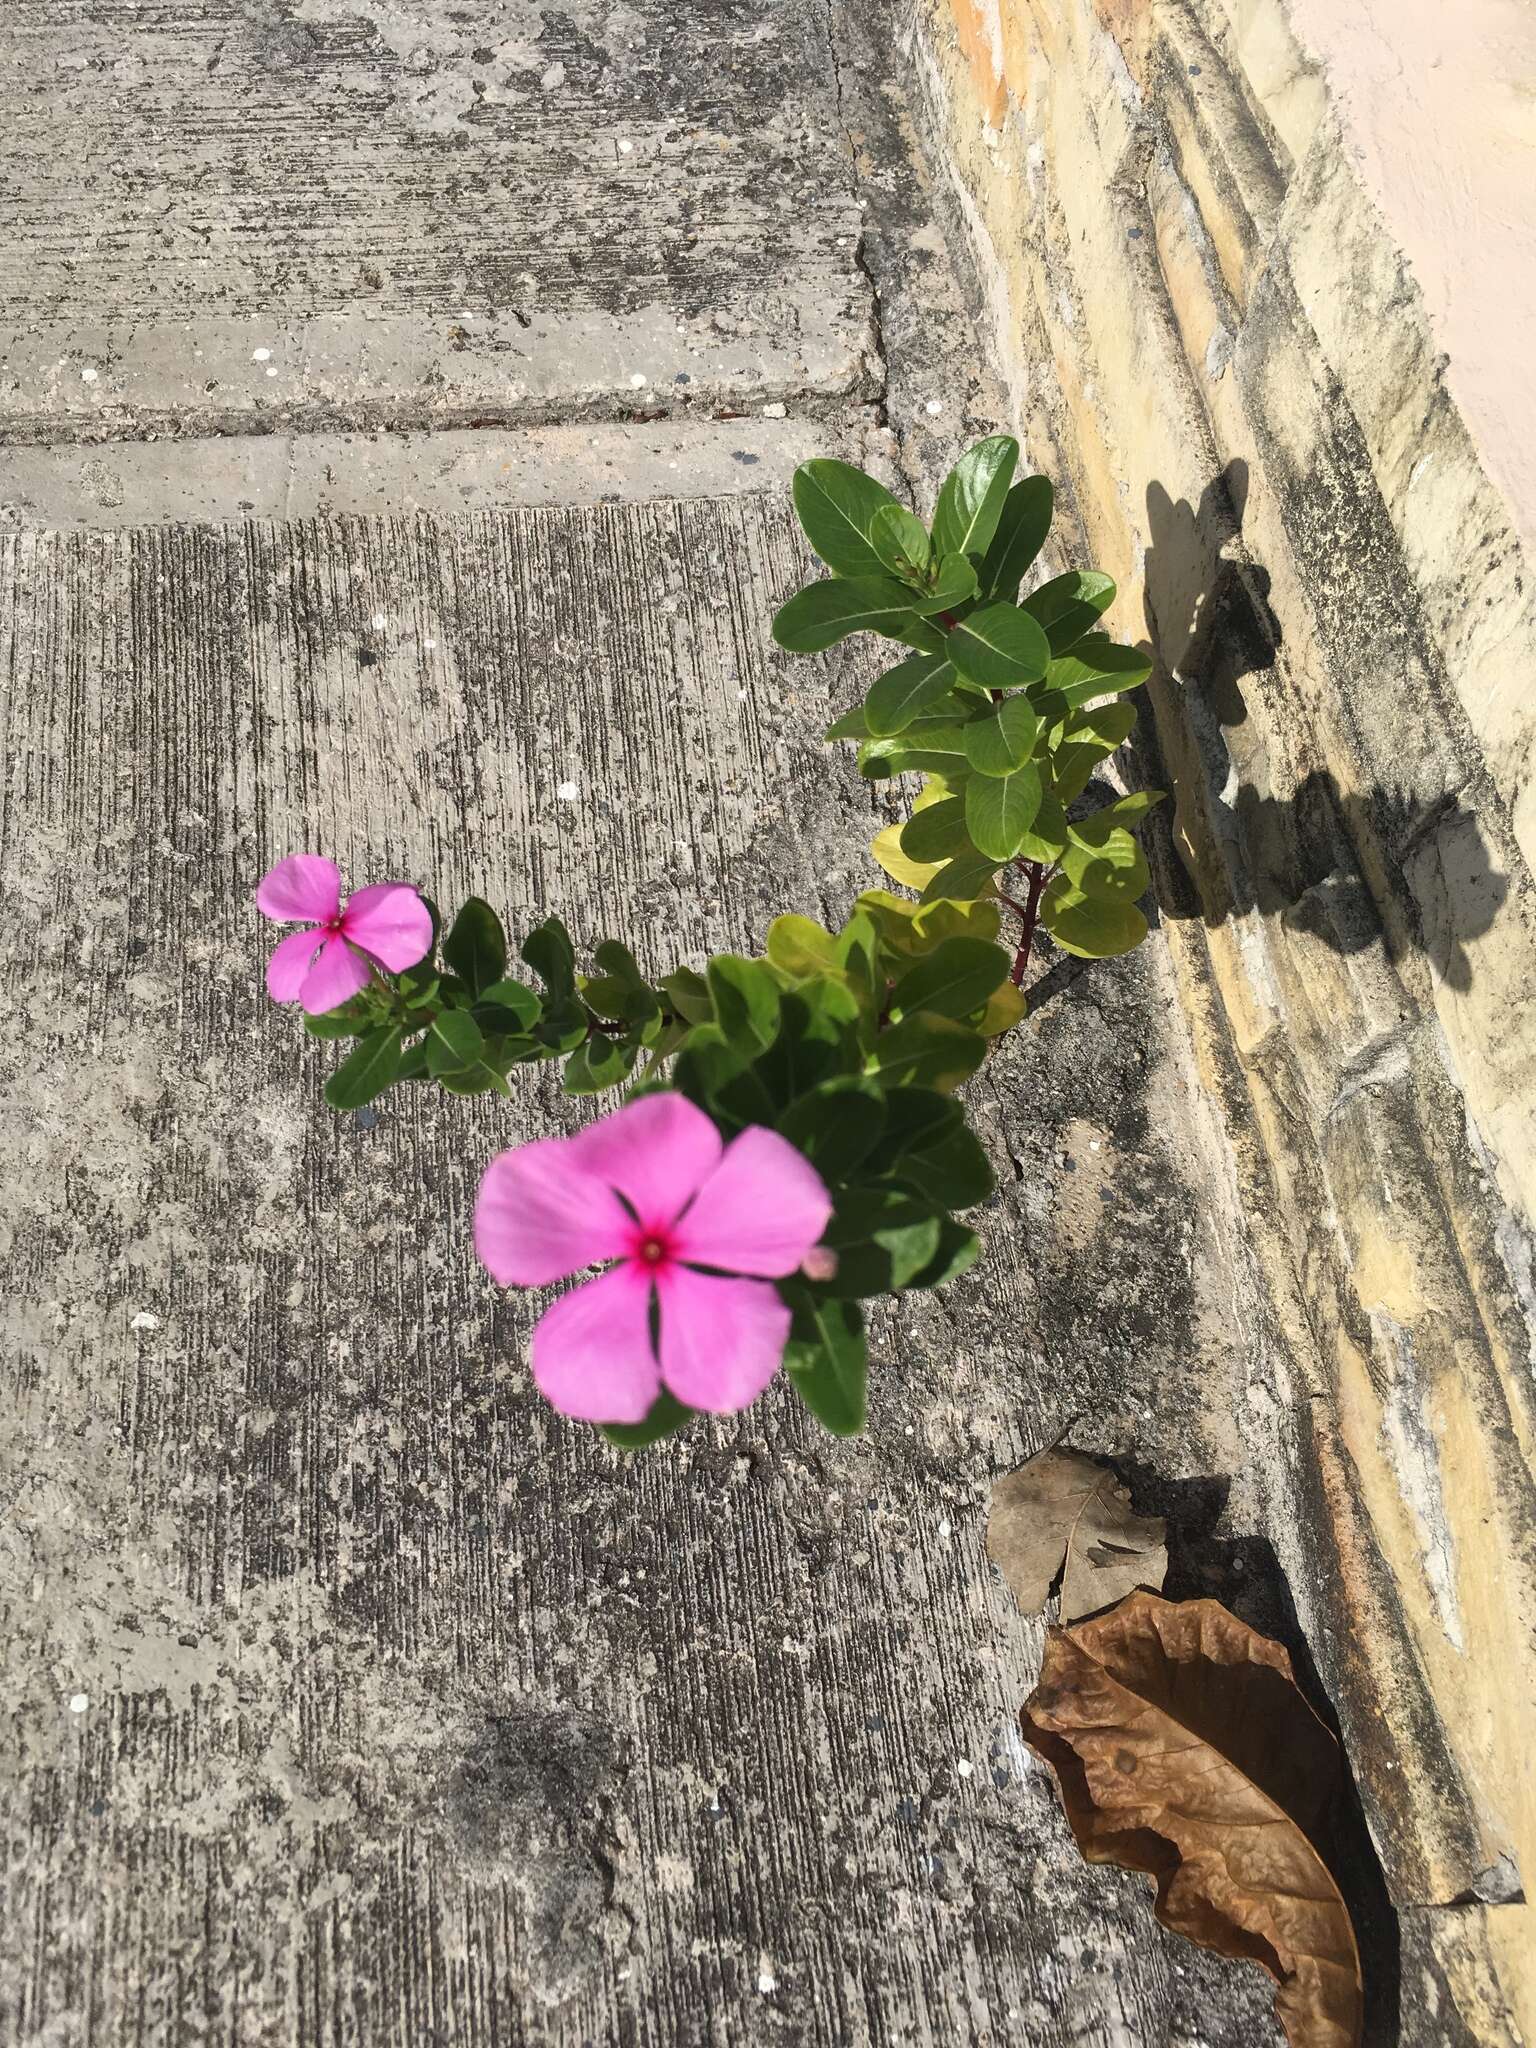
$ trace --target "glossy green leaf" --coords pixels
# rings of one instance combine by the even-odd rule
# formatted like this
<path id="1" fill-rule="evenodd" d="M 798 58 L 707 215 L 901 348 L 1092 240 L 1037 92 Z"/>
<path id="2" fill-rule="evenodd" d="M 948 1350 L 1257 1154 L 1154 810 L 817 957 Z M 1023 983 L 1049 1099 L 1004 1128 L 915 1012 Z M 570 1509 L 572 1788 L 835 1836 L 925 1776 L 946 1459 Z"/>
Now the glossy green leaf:
<path id="1" fill-rule="evenodd" d="M 477 996 L 504 975 L 506 964 L 506 942 L 500 919 L 488 903 L 473 895 L 464 903 L 442 947 L 445 962 Z"/>
<path id="2" fill-rule="evenodd" d="M 773 633 L 778 644 L 792 652 L 816 652 L 831 646 L 855 631 L 871 630 L 893 637 L 903 637 L 897 629 L 913 618 L 913 591 L 885 575 L 835 578 L 806 587 L 789 600 L 774 617 Z"/>
<path id="3" fill-rule="evenodd" d="M 1026 696 L 1019 694 L 1004 698 L 989 715 L 970 722 L 964 729 L 966 752 L 970 766 L 983 776 L 1005 776 L 1014 772 L 1031 758 L 1040 735 L 1040 722 Z"/>
<path id="4" fill-rule="evenodd" d="M 674 1012 L 690 1024 L 702 1023 L 713 1017 L 713 1002 L 706 979 L 692 968 L 680 966 L 662 977 L 658 985 Z"/>
<path id="5" fill-rule="evenodd" d="M 1005 949 L 988 941 L 960 936 L 944 939 L 932 952 L 922 957 L 896 982 L 888 1000 L 892 1016 L 928 1012 L 952 1019 L 961 1020 L 983 1006 L 991 992 L 1007 977 L 1009 962 Z"/>
<path id="6" fill-rule="evenodd" d="M 829 972 L 835 968 L 837 943 L 833 935 L 813 919 L 795 914 L 787 914 L 777 918 L 770 924 L 766 938 L 765 951 L 769 963 L 795 980 Z"/>
<path id="7" fill-rule="evenodd" d="M 953 1097 L 922 1086 L 892 1086 L 886 1093 L 886 1129 L 866 1163 L 866 1177 L 888 1174 L 907 1152 L 932 1144 L 964 1122 L 964 1112 Z"/>
<path id="8" fill-rule="evenodd" d="M 909 1285 L 915 1289 L 932 1289 L 951 1283 L 977 1262 L 981 1248 L 978 1233 L 950 1217 L 940 1219 L 937 1247 L 928 1265 L 912 1275 Z"/>
<path id="9" fill-rule="evenodd" d="M 693 1420 L 697 1412 L 681 1403 L 667 1390 L 663 1389 L 643 1420 L 634 1424 L 599 1424 L 599 1433 L 617 1448 L 631 1452 L 648 1447 L 678 1432 Z"/>
<path id="10" fill-rule="evenodd" d="M 1015 438 L 1000 434 L 987 437 L 966 451 L 946 478 L 938 498 L 932 527 L 934 549 L 940 557 L 953 554 L 984 555 L 997 530 L 1020 451 Z"/>
<path id="11" fill-rule="evenodd" d="M 954 670 L 945 654 L 914 654 L 882 674 L 871 687 L 864 708 L 867 732 L 875 738 L 899 734 L 949 693 L 954 681 Z"/>
<path id="12" fill-rule="evenodd" d="M 886 1115 L 883 1093 L 878 1083 L 861 1076 L 840 1076 L 813 1089 L 790 1106 L 778 1119 L 777 1130 L 808 1157 L 830 1187 L 846 1180 L 883 1135 Z"/>
<path id="13" fill-rule="evenodd" d="M 1120 701 L 1115 701 L 1075 712 L 1064 722 L 1063 737 L 1074 744 L 1096 745 L 1104 757 L 1116 750 L 1129 736 L 1136 723 L 1136 706 Z"/>
<path id="14" fill-rule="evenodd" d="M 513 978 L 503 978 L 495 981 L 482 991 L 477 1010 L 494 1011 L 513 1020 L 512 1026 L 502 1025 L 502 1029 L 513 1028 L 523 1031 L 530 1030 L 538 1021 L 542 1011 L 542 1001 L 533 989 Z"/>
<path id="15" fill-rule="evenodd" d="M 423 1037 L 402 1049 L 395 1078 L 397 1082 L 426 1078 L 430 1072 L 427 1063 L 427 1039 Z"/>
<path id="16" fill-rule="evenodd" d="M 567 930 L 559 918 L 549 917 L 527 935 L 520 949 L 521 957 L 540 977 L 554 996 L 567 997 L 575 993 L 575 961 L 574 950 Z"/>
<path id="17" fill-rule="evenodd" d="M 483 1034 L 468 1011 L 445 1010 L 435 1018 L 428 1032 L 427 1055 L 429 1070 L 438 1077 L 455 1072 L 479 1058 L 484 1046 Z"/>
<path id="18" fill-rule="evenodd" d="M 1047 536 L 1052 517 L 1053 493 L 1050 481 L 1042 475 L 1021 479 L 1009 489 L 995 534 L 983 560 L 979 585 L 985 594 L 1016 603 L 1024 574 L 1036 559 Z"/>
<path id="19" fill-rule="evenodd" d="M 986 1042 L 979 1034 L 956 1021 L 925 1011 L 910 1014 L 880 1034 L 871 1055 L 869 1070 L 886 1080 L 941 1089 L 955 1087 L 975 1072 L 985 1054 Z"/>
<path id="20" fill-rule="evenodd" d="M 780 993 L 778 983 L 764 963 L 728 954 L 711 958 L 706 971 L 717 1024 L 729 1042 L 751 1053 L 768 1048 L 777 1036 L 780 1017 Z"/>
<path id="21" fill-rule="evenodd" d="M 355 999 L 326 1012 L 304 1014 L 304 1028 L 307 1035 L 326 1042 L 361 1036 L 378 1027 L 378 1013 L 373 1003 Z"/>
<path id="22" fill-rule="evenodd" d="M 920 617 L 913 611 L 904 622 L 880 629 L 890 637 L 906 644 L 921 652 L 943 652 L 945 633 L 937 623 Z"/>
<path id="23" fill-rule="evenodd" d="M 917 719 L 896 735 L 878 735 L 861 743 L 858 758 L 861 773 L 901 773 L 918 758 L 937 762 L 930 772 L 943 774 L 948 769 L 962 771 L 966 768 L 964 726 L 957 720 Z"/>
<path id="24" fill-rule="evenodd" d="M 978 588 L 977 573 L 974 565 L 966 555 L 953 554 L 943 557 L 933 581 L 916 602 L 916 609 L 924 616 L 953 612 L 976 596 Z"/>
<path id="25" fill-rule="evenodd" d="M 905 507 L 893 502 L 883 506 L 874 514 L 869 530 L 869 540 L 882 568 L 888 573 L 906 581 L 920 581 L 926 577 L 931 555 L 931 544 L 928 532 L 919 519 Z"/>
<path id="26" fill-rule="evenodd" d="M 1068 653 L 1054 658 L 1047 673 L 1048 687 L 1061 692 L 1068 706 L 1074 709 L 1094 701 L 1133 690 L 1149 678 L 1152 664 L 1138 650 L 1117 644 L 1103 633 L 1085 632 Z"/>
<path id="27" fill-rule="evenodd" d="M 1040 771 L 1033 761 L 1028 761 L 1006 775 L 974 775 L 965 791 L 965 818 L 972 840 L 982 854 L 998 862 L 1014 859 L 1040 808 L 1044 791 Z"/>
<path id="28" fill-rule="evenodd" d="M 1016 858 L 1051 865 L 1059 858 L 1067 843 L 1068 824 L 1066 812 L 1057 794 L 1047 788 L 1043 792 L 1039 810 L 1020 844 Z"/>
<path id="29" fill-rule="evenodd" d="M 905 1227 L 932 1214 L 932 1206 L 913 1190 L 888 1181 L 876 1184 L 862 1184 L 839 1193 L 832 1218 L 823 1234 L 823 1243 L 841 1254 L 873 1239 L 876 1232 Z"/>
<path id="30" fill-rule="evenodd" d="M 968 904 L 981 895 L 993 893 L 993 879 L 999 862 L 979 852 L 974 857 L 962 856 L 947 863 L 921 890 L 920 902 L 924 905 L 945 901 Z"/>
<path id="31" fill-rule="evenodd" d="M 943 862 L 955 857 L 975 854 L 965 822 L 965 803 L 961 797 L 951 797 L 917 811 L 900 831 L 900 849 L 908 858 L 920 863 Z"/>
<path id="32" fill-rule="evenodd" d="M 964 618 L 948 634 L 944 644 L 950 660 L 962 677 L 990 689 L 1015 687 L 1042 679 L 1049 665 L 1050 648 L 1042 627 L 1027 612 L 1010 605 L 991 603 Z"/>
<path id="33" fill-rule="evenodd" d="M 782 994 L 779 1035 L 757 1063 L 756 1072 L 775 1107 L 765 1121 L 771 1122 L 804 1093 L 835 1076 L 863 1071 L 857 1033 L 860 1016 L 859 1003 L 845 980 L 824 977 L 805 981 Z"/>
<path id="34" fill-rule="evenodd" d="M 798 518 L 813 548 L 827 566 L 842 578 L 880 574 L 883 566 L 870 538 L 874 516 L 884 508 L 897 505 L 889 491 L 865 473 L 845 463 L 830 459 L 815 459 L 799 466 L 794 475 L 793 496 Z"/>
<path id="35" fill-rule="evenodd" d="M 602 974 L 633 987 L 648 987 L 647 982 L 632 952 L 621 941 L 610 939 L 599 942 L 594 951 L 594 962 Z"/>
<path id="36" fill-rule="evenodd" d="M 397 1078 L 401 1057 L 402 1036 L 398 1026 L 388 1025 L 368 1034 L 329 1078 L 324 1089 L 325 1101 L 336 1110 L 355 1110 L 373 1100 Z"/>
<path id="37" fill-rule="evenodd" d="M 575 995 L 561 998 L 552 998 L 545 1004 L 536 1028 L 536 1035 L 541 1043 L 558 1053 L 568 1052 L 584 1041 L 588 1033 L 589 1018 L 585 1008 Z"/>
<path id="38" fill-rule="evenodd" d="M 861 739 L 867 736 L 869 731 L 864 704 L 861 702 L 826 728 L 822 738 L 829 742 L 845 739 Z"/>
<path id="39" fill-rule="evenodd" d="M 639 1054 L 638 1046 L 621 1042 L 601 1033 L 595 1033 L 575 1049 L 566 1063 L 562 1083 L 565 1092 L 573 1095 L 597 1092 L 622 1082 L 630 1073 Z"/>
<path id="40" fill-rule="evenodd" d="M 862 1316 L 855 1303 L 813 1297 L 797 1289 L 791 1333 L 784 1355 L 784 1369 L 804 1403 L 831 1433 L 841 1437 L 854 1436 L 864 1428 L 867 1406 L 867 1352 Z"/>
<path id="41" fill-rule="evenodd" d="M 1116 902 L 1135 902 L 1150 885 L 1150 876 L 1144 854 L 1135 836 L 1106 811 L 1069 825 L 1068 843 L 1061 860 L 1062 871 L 1077 891 L 1086 896 Z"/>
<path id="42" fill-rule="evenodd" d="M 1067 876 L 1060 875 L 1048 886 L 1041 904 L 1041 921 L 1063 950 L 1083 958 L 1117 957 L 1135 948 L 1147 934 L 1148 924 L 1142 913 L 1131 903 L 1087 896 L 1074 888 Z"/>
<path id="43" fill-rule="evenodd" d="M 942 1209 L 964 1209 L 985 1200 L 995 1188 L 995 1174 L 977 1137 L 963 1121 L 936 1135 L 930 1142 L 907 1150 L 892 1169 L 892 1178 Z"/>
<path id="44" fill-rule="evenodd" d="M 1023 600 L 1023 609 L 1045 629 L 1052 657 L 1063 657 L 1092 629 L 1117 594 L 1113 579 L 1096 571 L 1072 571 L 1046 582 Z"/>

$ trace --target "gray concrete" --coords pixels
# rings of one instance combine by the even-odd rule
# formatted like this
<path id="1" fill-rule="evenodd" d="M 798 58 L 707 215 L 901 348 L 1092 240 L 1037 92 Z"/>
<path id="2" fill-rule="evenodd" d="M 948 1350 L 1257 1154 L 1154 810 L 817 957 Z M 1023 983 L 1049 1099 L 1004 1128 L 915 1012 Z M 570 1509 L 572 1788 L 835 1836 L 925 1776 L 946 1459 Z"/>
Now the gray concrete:
<path id="1" fill-rule="evenodd" d="M 1216 1591 L 1266 1620 L 1260 1485 L 1231 1415 L 1264 1416 L 1242 1278 L 1154 949 L 1082 979 L 991 1061 L 971 1095 L 1000 1176 L 981 1267 L 952 1290 L 878 1315 L 870 1436 L 841 1446 L 811 1430 L 788 1392 L 633 1463 L 543 1407 L 523 1366 L 535 1301 L 497 1294 L 469 1252 L 468 1210 L 492 1149 L 587 1115 L 537 1076 L 497 1107 L 409 1095 L 342 1123 L 319 1100 L 330 1056 L 264 1000 L 253 879 L 282 853 L 323 846 L 359 881 L 401 874 L 491 895 L 516 930 L 558 909 L 583 941 L 622 932 L 650 965 L 755 942 L 781 908 L 838 915 L 873 878 L 864 843 L 894 810 L 817 737 L 871 670 L 863 652 L 795 662 L 771 648 L 770 612 L 810 570 L 783 483 L 808 447 L 867 456 L 921 481 L 999 417 L 883 60 L 898 24 L 838 22 L 839 94 L 818 15 L 710 10 L 694 22 L 611 14 L 603 33 L 675 41 L 668 132 L 770 138 L 803 214 L 742 213 L 705 291 L 735 320 L 737 272 L 822 277 L 817 303 L 888 339 L 872 399 L 829 410 L 830 383 L 805 373 L 783 419 L 385 434 L 418 416 L 409 376 L 328 432 L 149 441 L 177 392 L 96 415 L 70 389 L 12 404 L 0 540 L 0 876 L 9 934 L 0 980 L 0 1243 L 5 1246 L 0 1596 L 8 1711 L 0 1722 L 0 2044 L 392 2044 L 1027 2043 L 1052 2048 L 1251 2048 L 1277 2040 L 1264 1978 L 1163 1937 L 1141 1880 L 1083 1866 L 1014 1722 L 1041 1648 L 984 1557 L 990 1479 L 1069 1427 L 1085 1448 L 1139 1462 L 1138 1501 L 1173 1517 L 1187 1590 Z M 402 140 L 476 161 L 485 121 L 410 51 L 515 18 L 484 4 L 450 31 L 427 6 L 121 7 L 24 1 L 0 29 L 28 68 L 97 47 L 108 72 L 61 70 L 66 94 L 110 96 L 117 63 L 139 81 L 118 160 L 207 161 L 214 252 L 253 266 L 230 295 L 244 319 L 263 279 L 306 316 L 367 325 L 353 283 L 324 294 L 235 233 L 261 179 L 229 108 L 261 133 L 256 43 L 324 85 L 394 49 L 394 90 L 436 94 L 425 130 L 385 106 L 397 192 L 368 200 L 413 248 L 442 206 Z M 103 232 L 66 277 L 72 308 L 171 334 L 201 273 L 134 271 Z M 0 144 L 24 190 L 10 279 L 65 245 L 44 204 L 67 184 L 36 130 Z M 573 16 L 546 16 L 577 134 L 614 121 Z M 657 184 L 656 212 L 724 238 L 731 199 L 688 175 Z M 744 337 L 742 380 L 795 377 L 768 319 Z M 592 273 L 623 245 L 627 216 L 591 211 L 578 232 Z M 824 228 L 861 215 L 870 228 L 838 285 Z M 350 135 L 341 84 L 306 114 L 308 141 Z M 521 115 L 525 176 L 572 130 Z M 573 354 L 561 374 L 576 413 L 594 365 Z M 636 285 L 615 316 L 654 317 Z"/>

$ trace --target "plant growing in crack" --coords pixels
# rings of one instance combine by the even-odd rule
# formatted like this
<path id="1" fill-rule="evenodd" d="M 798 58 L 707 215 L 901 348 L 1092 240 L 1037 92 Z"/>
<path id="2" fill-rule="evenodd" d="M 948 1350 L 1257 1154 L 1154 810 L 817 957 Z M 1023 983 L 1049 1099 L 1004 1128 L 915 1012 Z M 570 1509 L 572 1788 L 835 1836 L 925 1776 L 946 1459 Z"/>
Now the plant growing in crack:
<path id="1" fill-rule="evenodd" d="M 910 820 L 877 836 L 875 858 L 912 895 L 865 891 L 838 932 L 791 912 L 772 922 L 760 958 L 727 953 L 650 978 L 622 940 L 602 940 L 584 973 L 564 925 L 548 917 L 519 947 L 532 982 L 509 973 L 506 933 L 490 904 L 471 896 L 444 931 L 436 906 L 409 883 L 374 884 L 343 902 L 338 869 L 317 855 L 290 856 L 263 877 L 256 903 L 273 921 L 298 925 L 269 961 L 269 993 L 302 1006 L 311 1036 L 357 1042 L 325 1086 L 332 1107 L 356 1111 L 396 1084 L 434 1081 L 452 1096 L 512 1095 L 512 1069 L 558 1058 L 573 1095 L 630 1083 L 630 1100 L 574 1137 L 541 1138 L 503 1152 L 485 1172 L 475 1215 L 476 1250 L 498 1283 L 536 1287 L 602 1267 L 548 1307 L 532 1336 L 533 1377 L 554 1405 L 630 1449 L 660 1440 L 704 1412 L 735 1412 L 759 1396 L 780 1371 L 829 1431 L 853 1435 L 867 1419 L 866 1300 L 886 1293 L 946 1285 L 979 1256 L 978 1236 L 959 1216 L 992 1193 L 993 1171 L 953 1094 L 1028 1007 L 1021 987 L 1038 924 L 1067 950 L 1093 957 L 1128 951 L 1148 928 L 1134 904 L 1149 879 L 1130 827 L 1157 798 L 1139 793 L 1075 821 L 1067 811 L 1132 724 L 1119 696 L 1146 678 L 1147 664 L 1094 629 L 1114 592 L 1108 577 L 1073 571 L 1018 599 L 1050 524 L 1051 488 L 1043 477 L 1012 483 L 1018 444 L 998 435 L 969 450 L 944 484 L 930 531 L 873 479 L 840 462 L 813 461 L 796 473 L 795 503 L 811 543 L 834 575 L 791 598 L 774 622 L 781 646 L 810 653 L 866 628 L 913 648 L 828 735 L 857 738 L 866 776 L 925 775 Z M 1021 920 L 1013 947 L 999 944 L 1004 907 Z"/>

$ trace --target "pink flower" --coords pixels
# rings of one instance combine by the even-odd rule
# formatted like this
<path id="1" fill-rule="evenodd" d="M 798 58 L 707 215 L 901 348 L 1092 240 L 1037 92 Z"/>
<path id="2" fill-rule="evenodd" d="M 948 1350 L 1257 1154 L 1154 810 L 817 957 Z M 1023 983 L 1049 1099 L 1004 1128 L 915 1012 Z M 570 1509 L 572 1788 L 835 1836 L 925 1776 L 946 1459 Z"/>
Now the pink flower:
<path id="1" fill-rule="evenodd" d="M 749 1127 L 724 1147 L 714 1121 L 680 1094 L 660 1092 L 628 1104 L 573 1138 L 538 1140 L 499 1155 L 485 1173 L 475 1211 L 475 1243 L 480 1258 L 500 1285 L 544 1286 L 598 1262 L 617 1262 L 556 1301 L 539 1320 L 532 1338 L 532 1373 L 542 1392 L 562 1413 L 591 1422 L 628 1423 L 643 1419 L 663 1386 L 692 1408 L 723 1414 L 747 1407 L 773 1378 L 788 1337 L 791 1315 L 770 1279 L 794 1273 L 825 1227 L 833 1206 L 825 1185 L 802 1153 L 766 1127 Z"/>
<path id="2" fill-rule="evenodd" d="M 385 883 L 356 890 L 342 907 L 340 873 L 332 861 L 312 855 L 295 855 L 280 862 L 263 877 L 256 892 L 257 908 L 277 923 L 302 923 L 310 927 L 280 941 L 266 968 L 268 993 L 278 1002 L 300 1001 L 311 1015 L 339 1007 L 368 984 L 372 961 L 396 973 L 421 961 L 433 943 L 431 916 L 416 888 L 404 883 Z"/>

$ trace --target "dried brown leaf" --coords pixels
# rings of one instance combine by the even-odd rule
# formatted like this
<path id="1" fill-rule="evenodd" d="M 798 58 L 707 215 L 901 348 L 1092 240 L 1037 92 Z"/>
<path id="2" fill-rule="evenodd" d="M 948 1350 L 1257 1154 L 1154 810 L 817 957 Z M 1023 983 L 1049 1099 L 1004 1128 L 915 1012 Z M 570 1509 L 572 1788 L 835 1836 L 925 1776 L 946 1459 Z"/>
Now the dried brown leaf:
<path id="1" fill-rule="evenodd" d="M 1164 1520 L 1133 1514 L 1127 1493 L 1109 1469 L 1079 1452 L 1056 1448 L 1041 1453 L 994 1485 L 987 1534 L 987 1548 L 1026 1613 L 1042 1612 L 1057 1574 L 1061 1574 L 1060 1616 L 1069 1622 L 1117 1602 L 1137 1587 L 1160 1589 L 1167 1570 Z"/>
<path id="2" fill-rule="evenodd" d="M 1321 1853 L 1343 1774 L 1338 1746 L 1296 1687 L 1284 1647 L 1256 1633 L 1212 1599 L 1175 1603 L 1137 1592 L 1106 1615 L 1050 1632 L 1041 1681 L 1022 1709 L 1022 1733 L 1056 1772 L 1069 1821 L 1085 1858 L 1146 1873 L 1156 1881 L 1158 1920 L 1198 1944 L 1261 1964 L 1278 1981 L 1275 2008 L 1292 2048 L 1357 2048 L 1364 2001 L 1358 1955 L 1348 1911 Z"/>

